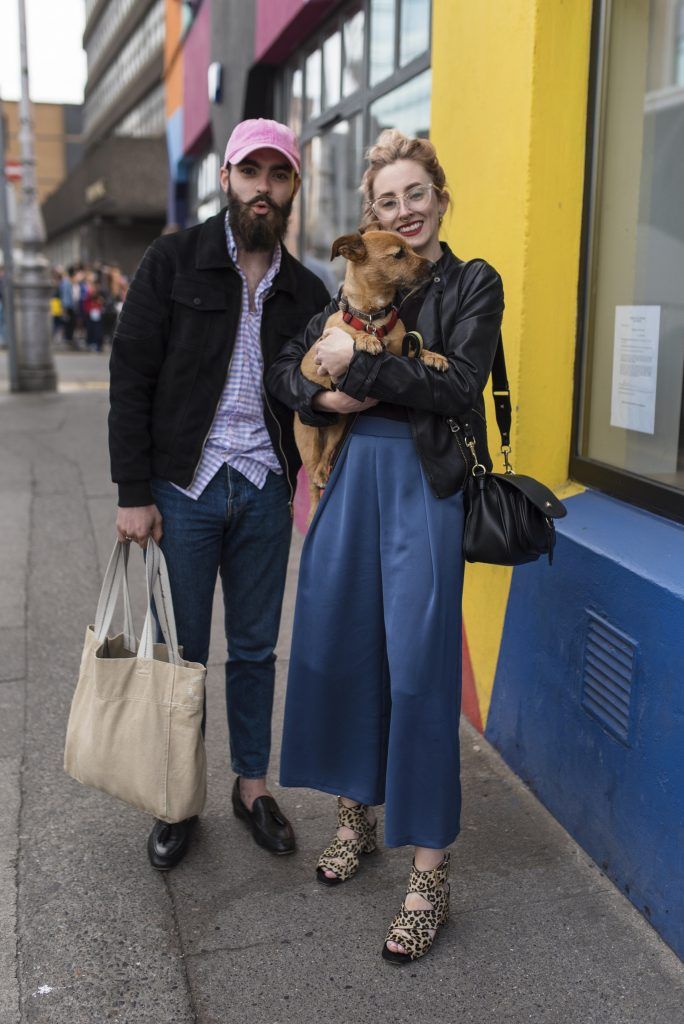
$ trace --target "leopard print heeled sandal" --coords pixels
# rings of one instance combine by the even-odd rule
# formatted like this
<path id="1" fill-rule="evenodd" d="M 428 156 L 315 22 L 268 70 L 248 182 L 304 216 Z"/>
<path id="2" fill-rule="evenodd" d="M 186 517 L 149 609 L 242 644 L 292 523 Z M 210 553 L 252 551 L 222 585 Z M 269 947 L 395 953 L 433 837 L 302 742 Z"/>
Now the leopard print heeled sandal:
<path id="1" fill-rule="evenodd" d="M 441 863 L 436 868 L 419 872 L 413 864 L 406 894 L 416 893 L 432 905 L 431 909 L 409 910 L 404 902 L 399 913 L 393 920 L 389 928 L 382 952 L 383 959 L 395 964 L 409 963 L 425 955 L 431 948 L 439 928 L 447 922 L 449 914 L 449 886 L 448 881 L 450 857 L 448 852 Z M 401 953 L 390 950 L 387 945 L 388 940 L 401 945 L 406 952 Z"/>
<path id="2" fill-rule="evenodd" d="M 366 814 L 369 805 L 360 804 L 352 808 L 347 807 L 338 796 L 337 813 L 337 828 L 346 827 L 358 834 L 356 838 L 343 840 L 336 836 L 321 855 L 317 863 L 316 872 L 319 881 L 327 885 L 335 885 L 350 879 L 358 870 L 361 853 L 372 853 L 377 847 L 377 822 L 369 823 Z M 336 877 L 330 878 L 325 875 L 325 869 L 334 872 Z"/>

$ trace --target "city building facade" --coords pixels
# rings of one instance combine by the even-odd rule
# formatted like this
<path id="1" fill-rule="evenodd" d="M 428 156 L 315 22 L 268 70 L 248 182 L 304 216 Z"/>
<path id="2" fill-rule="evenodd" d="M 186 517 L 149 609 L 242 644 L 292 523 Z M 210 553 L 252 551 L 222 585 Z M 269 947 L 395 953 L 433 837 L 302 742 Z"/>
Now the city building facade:
<path id="1" fill-rule="evenodd" d="M 165 0 L 166 35 L 164 60 L 166 133 L 169 168 L 169 188 L 167 200 L 167 221 L 182 227 L 203 221 L 221 208 L 222 196 L 219 185 L 219 173 L 226 142 L 233 127 L 241 119 L 244 107 L 248 72 L 253 59 L 254 18 L 252 5 L 236 0 L 208 0 L 182 5 L 175 0 Z"/>
<path id="2" fill-rule="evenodd" d="M 43 206 L 48 236 L 48 255 L 61 264 L 98 260 L 116 264 L 131 274 L 148 243 L 163 230 L 166 219 L 167 167 L 165 135 L 163 66 L 164 42 L 164 0 L 86 0 L 86 20 L 83 43 L 87 58 L 87 76 L 83 113 L 84 158 Z"/>
<path id="3" fill-rule="evenodd" d="M 36 179 L 39 202 L 43 202 L 61 183 L 77 164 L 82 154 L 82 132 L 83 106 L 73 104 L 32 103 L 32 113 L 36 159 Z M 19 126 L 19 101 L 4 101 L 3 106 L 6 122 L 7 137 L 6 158 L 12 176 L 20 163 Z"/>

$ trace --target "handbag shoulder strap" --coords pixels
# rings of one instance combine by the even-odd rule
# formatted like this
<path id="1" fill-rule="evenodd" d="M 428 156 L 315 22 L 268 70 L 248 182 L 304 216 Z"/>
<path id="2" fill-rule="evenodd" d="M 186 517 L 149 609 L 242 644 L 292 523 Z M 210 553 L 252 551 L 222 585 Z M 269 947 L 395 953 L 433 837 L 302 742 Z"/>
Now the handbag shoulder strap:
<path id="1" fill-rule="evenodd" d="M 510 450 L 510 434 L 512 422 L 512 410 L 502 334 L 500 330 L 491 370 L 491 383 L 497 423 L 501 438 L 501 447 L 502 451 Z M 459 419 L 466 437 L 472 437 L 473 433 L 470 413 L 466 413 L 457 420 L 453 417 L 448 419 L 449 426 L 454 430 L 454 425 L 458 425 Z M 467 268 L 472 265 L 484 262 L 480 259 L 474 259 L 464 263 L 459 281 L 459 297 L 458 302 L 460 307 L 461 296 L 460 289 Z"/>
<path id="2" fill-rule="evenodd" d="M 501 437 L 502 448 L 510 448 L 510 435 L 512 420 L 512 410 L 502 335 L 500 331 L 491 371 L 491 383 L 497 423 Z"/>

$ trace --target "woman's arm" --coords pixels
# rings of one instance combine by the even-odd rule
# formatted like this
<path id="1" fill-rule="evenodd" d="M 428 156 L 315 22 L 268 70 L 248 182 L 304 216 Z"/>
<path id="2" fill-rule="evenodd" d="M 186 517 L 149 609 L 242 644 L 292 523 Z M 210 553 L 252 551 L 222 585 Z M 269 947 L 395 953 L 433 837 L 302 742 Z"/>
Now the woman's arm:
<path id="1" fill-rule="evenodd" d="M 364 352 L 355 352 L 346 375 L 338 385 L 346 394 L 358 400 L 370 397 L 448 416 L 464 413 L 474 406 L 488 379 L 498 341 L 504 306 L 503 288 L 500 276 L 488 263 L 477 261 L 462 271 L 468 277 L 450 287 L 448 282 L 443 298 L 441 326 L 444 351 L 449 363 L 448 371 L 440 371 L 427 366 L 421 360 L 396 357 L 387 352 L 374 356 Z"/>
<path id="2" fill-rule="evenodd" d="M 322 312 L 312 318 L 306 328 L 285 345 L 267 372 L 265 379 L 267 389 L 283 404 L 299 413 L 302 422 L 311 426 L 326 426 L 336 421 L 336 414 L 315 409 L 311 404 L 315 396 L 325 390 L 303 376 L 300 370 L 300 364 L 305 354 L 321 336 L 328 317 L 338 309 L 337 302 L 332 299 Z"/>

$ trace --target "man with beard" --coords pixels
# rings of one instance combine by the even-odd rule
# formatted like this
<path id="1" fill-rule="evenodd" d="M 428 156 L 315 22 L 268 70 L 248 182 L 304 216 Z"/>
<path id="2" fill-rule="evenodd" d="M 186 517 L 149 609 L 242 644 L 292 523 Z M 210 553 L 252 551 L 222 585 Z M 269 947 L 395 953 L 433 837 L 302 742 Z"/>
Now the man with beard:
<path id="1" fill-rule="evenodd" d="M 292 500 L 300 462 L 293 436 L 292 412 L 266 393 L 262 379 L 282 346 L 323 309 L 329 297 L 320 280 L 289 254 L 283 243 L 292 204 L 300 186 L 300 154 L 294 132 L 273 120 L 257 119 L 240 123 L 229 137 L 220 179 L 229 207 L 199 226 L 158 238 L 147 251 L 131 283 L 119 319 L 112 345 L 109 431 L 112 478 L 118 485 L 117 535 L 121 542 L 133 540 L 144 547 L 150 535 L 160 543 L 168 564 L 179 640 L 187 660 L 207 664 L 213 596 L 218 572 L 222 579 L 227 646 L 226 693 L 232 768 L 236 776 L 232 794 L 234 813 L 248 825 L 257 843 L 279 855 L 295 850 L 294 831 L 265 785 L 270 751 L 275 655 L 292 524 Z M 148 841 L 149 860 L 159 871 L 171 868 L 185 855 L 196 822 L 195 818 L 171 825 L 156 820 Z M 307 410 L 312 425 L 329 422 L 330 417 Z M 319 390 L 302 379 L 307 396 Z"/>

